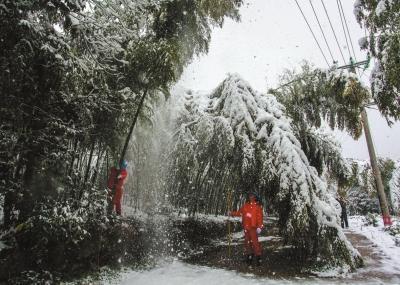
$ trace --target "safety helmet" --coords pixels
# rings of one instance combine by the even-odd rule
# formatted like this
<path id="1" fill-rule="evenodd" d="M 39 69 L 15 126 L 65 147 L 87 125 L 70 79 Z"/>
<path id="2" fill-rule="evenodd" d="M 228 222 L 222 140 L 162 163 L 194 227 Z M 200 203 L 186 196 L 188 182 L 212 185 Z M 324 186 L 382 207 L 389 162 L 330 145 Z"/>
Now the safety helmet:
<path id="1" fill-rule="evenodd" d="M 256 192 L 248 192 L 247 195 L 248 200 L 250 197 L 250 195 L 254 196 L 257 202 L 261 203 L 261 200 L 259 196 Z"/>
<path id="2" fill-rule="evenodd" d="M 122 162 L 120 164 L 120 168 L 122 169 L 126 169 L 128 165 L 128 162 L 126 160 L 122 160 Z"/>

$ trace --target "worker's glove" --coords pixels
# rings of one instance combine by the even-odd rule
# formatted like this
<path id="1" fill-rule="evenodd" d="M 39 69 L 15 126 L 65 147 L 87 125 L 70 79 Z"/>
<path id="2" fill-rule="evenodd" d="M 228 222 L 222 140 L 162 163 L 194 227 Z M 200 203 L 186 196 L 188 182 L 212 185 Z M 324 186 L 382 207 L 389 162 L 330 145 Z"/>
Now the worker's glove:
<path id="1" fill-rule="evenodd" d="M 258 235 L 261 233 L 262 229 L 261 228 L 257 228 L 256 231 Z"/>

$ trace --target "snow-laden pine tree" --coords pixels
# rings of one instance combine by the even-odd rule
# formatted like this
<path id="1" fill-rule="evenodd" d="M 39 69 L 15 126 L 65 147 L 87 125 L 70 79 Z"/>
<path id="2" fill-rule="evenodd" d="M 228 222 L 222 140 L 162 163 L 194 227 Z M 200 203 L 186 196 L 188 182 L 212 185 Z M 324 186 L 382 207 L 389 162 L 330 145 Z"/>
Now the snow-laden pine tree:
<path id="1" fill-rule="evenodd" d="M 284 108 L 273 95 L 264 95 L 252 89 L 248 83 L 235 74 L 229 75 L 207 98 L 199 98 L 190 93 L 186 94 L 185 107 L 177 121 L 177 131 L 174 138 L 170 170 L 169 185 L 172 201 L 175 206 L 188 208 L 191 215 L 197 212 L 224 214 L 231 209 L 230 196 L 234 208 L 238 206 L 245 192 L 252 191 L 260 193 L 266 206 L 278 213 L 280 228 L 287 242 L 295 247 L 302 256 L 324 265 L 344 265 L 354 268 L 358 266 L 361 260 L 358 254 L 348 242 L 338 224 L 338 214 L 333 206 L 333 198 L 328 194 L 326 182 L 319 176 L 317 170 L 311 166 L 293 130 L 290 119 L 286 117 Z"/>

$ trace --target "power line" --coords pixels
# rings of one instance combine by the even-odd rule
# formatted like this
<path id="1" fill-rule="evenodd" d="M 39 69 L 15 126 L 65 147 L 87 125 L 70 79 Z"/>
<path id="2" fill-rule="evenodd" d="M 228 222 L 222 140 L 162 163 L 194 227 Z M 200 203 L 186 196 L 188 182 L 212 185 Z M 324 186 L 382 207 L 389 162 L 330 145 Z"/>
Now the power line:
<path id="1" fill-rule="evenodd" d="M 330 66 L 326 57 L 316 37 L 310 25 L 305 16 L 305 15 L 302 10 L 297 0 L 295 0 L 296 3 L 309 29 L 312 34 L 315 41 L 318 46 L 319 49 L 324 58 L 326 63 L 328 66 L 329 69 L 330 67 Z"/>
<path id="2" fill-rule="evenodd" d="M 346 62 L 346 61 L 343 54 L 342 49 L 340 45 L 334 29 L 328 13 L 325 5 L 323 1 L 324 0 L 321 0 L 321 2 L 325 11 L 325 13 L 327 17 L 332 31 L 336 41 L 338 47 L 341 54 L 342 58 L 344 62 L 345 64 Z"/>
<path id="3" fill-rule="evenodd" d="M 347 20 L 345 16 L 344 10 L 342 4 L 341 0 L 338 0 L 338 1 L 340 5 L 343 16 L 343 20 L 344 18 L 346 28 L 350 42 L 351 46 L 355 61 L 357 61 L 357 60 L 353 44 L 351 36 L 349 30 Z"/>
<path id="4" fill-rule="evenodd" d="M 356 58 L 353 45 L 352 42 L 350 33 L 348 27 L 347 20 L 346 20 L 341 0 L 336 0 L 339 12 L 342 25 L 343 31 L 345 35 L 347 47 L 349 52 L 351 64 L 352 64 L 352 57 L 350 49 L 350 46 L 348 42 L 346 34 L 346 30 L 347 30 L 348 39 L 349 39 L 353 53 L 355 61 L 356 59 Z M 359 73 L 357 69 L 355 69 L 354 71 L 359 77 Z M 345 28 L 346 26 L 346 29 Z"/>
<path id="5" fill-rule="evenodd" d="M 351 55 L 350 46 L 348 42 L 347 36 L 342 15 L 338 0 L 336 0 L 338 9 L 341 22 L 342 27 L 345 37 L 345 39 L 350 58 L 352 57 Z"/>
<path id="6" fill-rule="evenodd" d="M 329 52 L 332 59 L 332 62 L 335 62 L 334 58 L 332 54 L 332 52 L 325 36 L 325 34 L 321 25 L 318 17 L 314 8 L 313 3 L 312 5 L 312 0 L 309 0 L 309 2 L 311 6 L 315 17 L 317 21 L 322 34 L 327 47 Z"/>

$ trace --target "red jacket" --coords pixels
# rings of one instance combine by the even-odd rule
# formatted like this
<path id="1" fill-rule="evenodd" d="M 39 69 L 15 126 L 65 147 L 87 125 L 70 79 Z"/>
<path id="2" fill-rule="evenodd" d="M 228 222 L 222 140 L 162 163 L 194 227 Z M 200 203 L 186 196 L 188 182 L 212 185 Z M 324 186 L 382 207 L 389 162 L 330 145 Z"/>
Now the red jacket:
<path id="1" fill-rule="evenodd" d="M 119 174 L 117 178 L 118 180 L 116 186 L 117 191 L 118 189 L 122 189 L 126 181 L 126 179 L 128 175 L 128 173 L 126 169 L 121 169 L 119 172 Z"/>
<path id="2" fill-rule="evenodd" d="M 107 186 L 109 189 L 113 189 L 114 185 L 116 190 L 117 191 L 121 190 L 125 183 L 128 173 L 126 169 L 123 169 L 119 170 L 112 166 L 107 184 Z"/>
<path id="3" fill-rule="evenodd" d="M 232 216 L 242 216 L 242 224 L 244 229 L 247 230 L 251 228 L 263 228 L 263 214 L 261 206 L 256 202 L 247 202 L 237 211 L 230 212 Z"/>

